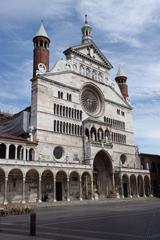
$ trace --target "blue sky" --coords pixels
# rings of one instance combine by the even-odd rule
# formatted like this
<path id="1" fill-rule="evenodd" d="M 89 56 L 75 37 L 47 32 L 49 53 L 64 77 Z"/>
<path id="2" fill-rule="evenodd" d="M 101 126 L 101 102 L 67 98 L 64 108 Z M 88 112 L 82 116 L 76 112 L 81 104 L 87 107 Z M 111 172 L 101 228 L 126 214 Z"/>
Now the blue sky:
<path id="1" fill-rule="evenodd" d="M 1 55 L 0 60 L 0 100 L 0 109 L 3 111 L 16 112 L 30 104 L 30 80 L 32 76 L 32 39 L 39 27 L 42 18 L 51 41 L 50 50 L 50 68 L 59 58 L 63 57 L 63 50 L 73 45 L 81 43 L 81 33 L 80 29 L 83 24 L 84 16 L 87 12 L 89 22 L 92 27 L 92 31 L 93 39 L 97 46 L 102 50 L 114 67 L 111 71 L 111 75 L 113 80 L 120 63 L 128 77 L 129 92 L 134 110 L 134 120 L 136 143 L 139 147 L 140 152 L 153 153 L 160 154 L 160 126 L 159 122 L 160 116 L 160 20 L 160 0 L 99 0 L 27 0 L 1 0 L 0 17 L 0 51 Z"/>

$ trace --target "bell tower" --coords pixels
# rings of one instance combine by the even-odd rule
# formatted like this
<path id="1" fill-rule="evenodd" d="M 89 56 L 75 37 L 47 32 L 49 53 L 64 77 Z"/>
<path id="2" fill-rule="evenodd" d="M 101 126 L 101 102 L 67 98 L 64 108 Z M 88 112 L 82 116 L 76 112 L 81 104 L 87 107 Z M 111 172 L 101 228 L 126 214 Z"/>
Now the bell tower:
<path id="1" fill-rule="evenodd" d="M 92 29 L 90 25 L 88 24 L 87 15 L 85 15 L 85 23 L 83 27 L 81 28 L 82 34 L 82 44 L 84 44 L 92 42 L 92 38 L 91 33 Z"/>
<path id="2" fill-rule="evenodd" d="M 46 31 L 44 27 L 43 23 L 42 21 L 39 29 L 36 35 L 34 36 L 33 41 L 34 45 L 33 56 L 33 77 L 34 77 L 38 74 L 42 74 L 49 70 L 49 48 L 50 40 Z"/>
<path id="3" fill-rule="evenodd" d="M 128 94 L 128 88 L 127 81 L 127 77 L 124 73 L 121 67 L 119 65 L 119 68 L 117 74 L 115 78 L 115 80 L 117 83 L 123 96 L 126 101 L 128 97 L 129 97 Z"/>

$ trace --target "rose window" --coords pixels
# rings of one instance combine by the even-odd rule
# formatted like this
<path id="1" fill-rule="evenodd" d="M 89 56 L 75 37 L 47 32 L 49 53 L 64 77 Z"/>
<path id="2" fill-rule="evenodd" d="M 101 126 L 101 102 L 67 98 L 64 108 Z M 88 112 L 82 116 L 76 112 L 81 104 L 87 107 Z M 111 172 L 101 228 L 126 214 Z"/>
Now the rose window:
<path id="1" fill-rule="evenodd" d="M 102 108 L 102 104 L 100 103 L 102 103 L 100 95 L 96 88 L 95 87 L 95 90 L 93 86 L 88 86 L 87 88 L 86 86 L 82 92 L 81 97 L 81 101 L 84 109 L 88 114 L 92 115 L 96 115 L 100 113 Z"/>

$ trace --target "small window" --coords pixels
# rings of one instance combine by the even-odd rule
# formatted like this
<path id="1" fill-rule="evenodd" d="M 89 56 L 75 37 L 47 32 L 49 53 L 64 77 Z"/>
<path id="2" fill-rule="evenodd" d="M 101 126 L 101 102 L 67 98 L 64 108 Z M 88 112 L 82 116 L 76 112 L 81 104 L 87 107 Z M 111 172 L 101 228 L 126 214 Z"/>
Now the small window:
<path id="1" fill-rule="evenodd" d="M 120 115 L 120 109 L 117 109 L 117 114 Z"/>
<path id="2" fill-rule="evenodd" d="M 120 157 L 120 160 L 123 165 L 126 163 L 127 159 L 126 155 L 124 154 L 123 153 Z"/>
<path id="3" fill-rule="evenodd" d="M 53 154 L 56 159 L 58 159 L 62 158 L 64 151 L 62 147 L 61 146 L 57 146 L 57 148 L 56 146 L 53 152 Z"/>
<path id="4" fill-rule="evenodd" d="M 121 115 L 124 116 L 125 116 L 125 114 L 122 110 L 121 112 Z"/>

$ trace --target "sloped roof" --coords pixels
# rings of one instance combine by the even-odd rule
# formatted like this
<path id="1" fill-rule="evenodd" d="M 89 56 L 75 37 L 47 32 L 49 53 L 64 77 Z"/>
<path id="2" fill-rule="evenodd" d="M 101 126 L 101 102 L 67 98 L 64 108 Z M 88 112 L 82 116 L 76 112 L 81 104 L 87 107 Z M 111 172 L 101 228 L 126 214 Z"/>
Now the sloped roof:
<path id="1" fill-rule="evenodd" d="M 43 23 L 42 21 L 39 29 L 35 36 L 35 37 L 39 36 L 43 36 L 44 37 L 49 38 L 48 34 L 47 33 L 43 24 Z"/>

